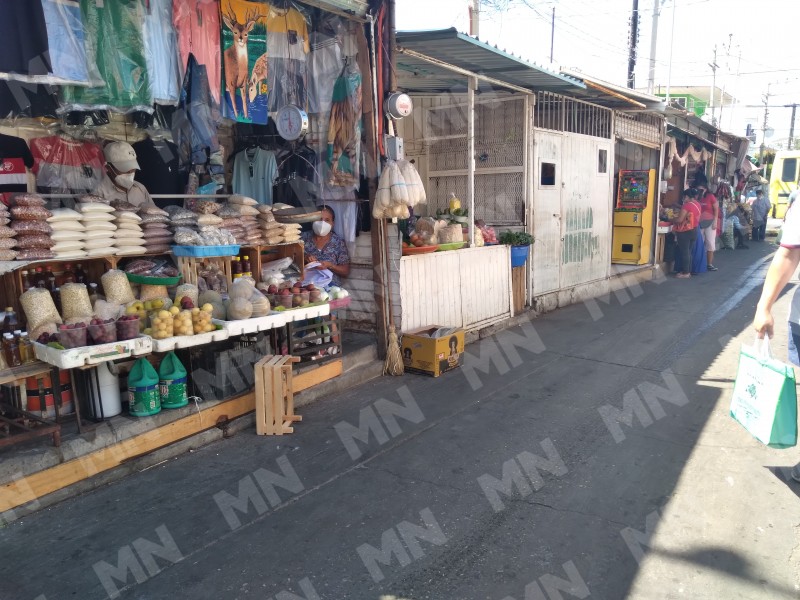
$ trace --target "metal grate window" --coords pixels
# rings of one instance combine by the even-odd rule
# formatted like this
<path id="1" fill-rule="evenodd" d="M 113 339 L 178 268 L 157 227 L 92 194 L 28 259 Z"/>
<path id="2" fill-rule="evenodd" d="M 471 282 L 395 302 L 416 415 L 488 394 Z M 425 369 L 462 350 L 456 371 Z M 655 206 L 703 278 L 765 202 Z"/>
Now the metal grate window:
<path id="1" fill-rule="evenodd" d="M 615 119 L 615 135 L 626 140 L 645 143 L 651 145 L 660 145 L 663 131 L 662 119 L 656 115 L 646 114 L 640 114 L 618 113 Z"/>
<path id="2" fill-rule="evenodd" d="M 534 126 L 538 128 L 574 133 L 607 139 L 611 139 L 612 125 L 612 110 L 579 100 L 558 95 L 551 92 L 537 92 L 534 110 Z"/>

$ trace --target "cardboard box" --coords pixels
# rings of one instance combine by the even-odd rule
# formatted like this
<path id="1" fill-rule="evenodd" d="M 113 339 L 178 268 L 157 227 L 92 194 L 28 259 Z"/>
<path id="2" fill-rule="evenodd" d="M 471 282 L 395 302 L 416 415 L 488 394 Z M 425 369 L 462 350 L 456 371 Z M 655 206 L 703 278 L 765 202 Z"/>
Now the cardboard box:
<path id="1" fill-rule="evenodd" d="M 463 329 L 433 325 L 403 333 L 401 348 L 405 370 L 415 372 L 431 375 L 437 377 L 443 373 L 462 366 L 465 341 L 465 334 Z"/>

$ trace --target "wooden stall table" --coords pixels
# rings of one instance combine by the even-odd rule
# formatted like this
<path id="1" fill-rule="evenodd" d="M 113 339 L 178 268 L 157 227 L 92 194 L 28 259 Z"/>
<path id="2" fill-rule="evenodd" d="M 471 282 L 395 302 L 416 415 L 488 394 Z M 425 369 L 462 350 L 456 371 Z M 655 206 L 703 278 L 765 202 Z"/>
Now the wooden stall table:
<path id="1" fill-rule="evenodd" d="M 0 372 L 0 384 L 13 384 L 15 391 L 10 401 L 0 402 L 0 434 L 0 447 L 12 445 L 42 436 L 52 435 L 54 446 L 60 446 L 61 425 L 57 422 L 45 419 L 23 409 L 21 388 L 29 377 L 38 378 L 49 375 L 56 386 L 59 381 L 58 369 L 40 361 L 10 368 Z M 54 389 L 53 394 L 57 421 L 60 417 L 61 392 Z M 74 402 L 79 431 L 81 426 L 78 402 Z M 46 399 L 42 398 L 43 404 Z"/>

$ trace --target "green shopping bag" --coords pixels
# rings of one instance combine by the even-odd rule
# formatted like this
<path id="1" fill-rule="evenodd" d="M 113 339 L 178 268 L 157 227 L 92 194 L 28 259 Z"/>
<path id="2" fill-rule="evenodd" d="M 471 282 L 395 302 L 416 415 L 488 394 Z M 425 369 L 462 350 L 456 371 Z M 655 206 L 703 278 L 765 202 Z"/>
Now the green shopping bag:
<path id="1" fill-rule="evenodd" d="M 743 345 L 741 349 L 738 371 L 734 387 L 730 413 L 733 418 L 745 427 L 756 439 L 773 448 L 788 448 L 797 445 L 797 401 L 794 367 L 772 358 L 769 352 L 769 341 L 766 337 L 759 348 L 758 339 L 755 346 Z"/>

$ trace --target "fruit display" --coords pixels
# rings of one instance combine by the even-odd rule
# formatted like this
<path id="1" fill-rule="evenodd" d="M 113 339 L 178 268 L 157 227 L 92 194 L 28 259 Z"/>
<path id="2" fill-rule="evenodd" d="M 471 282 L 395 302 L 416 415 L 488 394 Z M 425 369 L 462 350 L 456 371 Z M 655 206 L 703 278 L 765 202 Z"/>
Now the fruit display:
<path id="1" fill-rule="evenodd" d="M 194 309 L 183 310 L 174 316 L 173 329 L 173 334 L 177 336 L 184 335 L 192 335 L 195 333 L 192 312 Z"/>
<path id="2" fill-rule="evenodd" d="M 57 340 L 65 349 L 77 348 L 87 345 L 87 326 L 83 323 L 76 323 L 71 325 L 65 324 L 59 325 L 58 329 Z"/>
<path id="3" fill-rule="evenodd" d="M 140 317 L 137 315 L 122 315 L 116 322 L 117 341 L 122 341 L 129 340 L 137 337 L 140 332 Z"/>
<path id="4" fill-rule="evenodd" d="M 91 320 L 90 324 L 88 326 L 88 332 L 94 344 L 112 343 L 117 341 L 117 334 L 116 319 L 109 319 L 103 320 L 95 318 Z"/>
<path id="5" fill-rule="evenodd" d="M 209 332 L 214 331 L 215 327 L 211 320 L 213 315 L 213 306 L 210 304 L 206 304 L 199 308 L 194 308 L 191 312 L 192 325 L 194 334 L 208 333 Z"/>
<path id="6" fill-rule="evenodd" d="M 151 327 L 144 330 L 144 334 L 148 335 L 154 339 L 165 339 L 173 336 L 174 314 L 168 310 L 162 310 L 157 312 L 151 313 L 150 318 L 150 323 Z M 171 307 L 176 309 L 176 312 L 181 312 L 175 307 Z"/>

